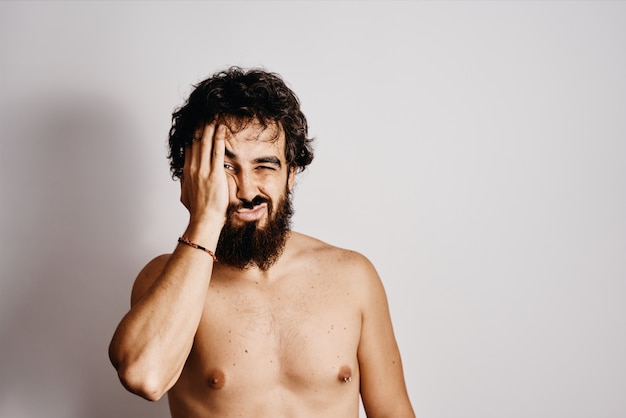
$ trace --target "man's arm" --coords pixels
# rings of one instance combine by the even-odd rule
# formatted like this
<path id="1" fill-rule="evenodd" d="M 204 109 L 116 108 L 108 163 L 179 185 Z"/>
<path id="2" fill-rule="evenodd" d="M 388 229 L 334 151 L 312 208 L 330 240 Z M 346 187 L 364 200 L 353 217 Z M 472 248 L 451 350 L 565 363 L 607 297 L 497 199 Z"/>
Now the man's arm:
<path id="1" fill-rule="evenodd" d="M 130 391 L 150 400 L 157 400 L 175 384 L 189 355 L 203 310 L 213 267 L 213 258 L 207 253 L 180 243 L 173 254 L 168 257 L 158 257 L 148 264 L 139 275 L 134 285 L 130 310 L 118 325 L 109 347 L 109 356 L 124 386 Z M 207 125 L 202 132 L 202 138 L 197 140 L 186 150 L 181 189 L 181 200 L 190 212 L 190 221 L 185 235 L 188 239 L 214 251 L 224 222 L 228 200 L 228 184 L 224 170 L 224 128 L 216 129 L 214 125 Z"/>
<path id="2" fill-rule="evenodd" d="M 358 351 L 358 355 L 361 378 L 361 394 L 364 408 L 368 418 L 411 418 L 415 417 L 408 395 L 404 379 L 401 359 L 393 331 L 386 295 L 383 286 L 377 273 L 369 261 L 365 261 L 364 270 L 362 331 Z"/>

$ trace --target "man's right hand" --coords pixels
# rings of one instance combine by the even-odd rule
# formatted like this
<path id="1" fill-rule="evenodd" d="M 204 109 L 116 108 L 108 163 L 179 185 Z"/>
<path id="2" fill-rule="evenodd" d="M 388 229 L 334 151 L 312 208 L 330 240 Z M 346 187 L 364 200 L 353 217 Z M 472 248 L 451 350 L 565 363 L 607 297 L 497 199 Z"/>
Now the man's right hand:
<path id="1" fill-rule="evenodd" d="M 224 223 L 229 200 L 227 176 L 224 169 L 224 163 L 226 126 L 212 122 L 197 130 L 196 136 L 191 145 L 185 148 L 185 159 L 181 181 L 181 201 L 190 213 L 190 225 L 199 225 L 209 221 L 214 222 L 218 221 Z"/>
<path id="2" fill-rule="evenodd" d="M 215 259 L 187 246 L 178 245 L 174 253 L 156 258 L 145 267 L 135 281 L 131 298 L 131 309 L 118 326 L 110 344 L 110 357 L 124 385 L 132 392 L 151 400 L 157 400 L 175 384 L 190 353 L 204 307 Z M 210 123 L 198 129 L 196 139 L 185 150 L 185 159 L 181 181 L 181 201 L 190 212 L 190 221 L 184 236 L 212 251 L 216 248 L 220 233 L 225 221 L 229 200 L 229 187 L 224 165 L 226 126 Z"/>

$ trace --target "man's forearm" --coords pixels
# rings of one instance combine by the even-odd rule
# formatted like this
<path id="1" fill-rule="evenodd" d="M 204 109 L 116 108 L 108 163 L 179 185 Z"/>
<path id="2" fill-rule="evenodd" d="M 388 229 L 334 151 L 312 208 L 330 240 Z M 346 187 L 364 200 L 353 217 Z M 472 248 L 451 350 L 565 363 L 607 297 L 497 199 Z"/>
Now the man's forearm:
<path id="1" fill-rule="evenodd" d="M 110 357 L 123 383 L 130 391 L 151 400 L 159 399 L 176 381 L 191 349 L 193 341 L 203 310 L 214 261 L 210 255 L 204 252 L 180 243 L 174 252 L 163 266 L 155 265 L 146 267 L 138 279 L 133 294 L 133 306 L 121 322 L 113 337 L 110 348 Z M 203 244 L 214 249 L 218 238 L 211 239 L 207 233 L 197 233 L 187 230 L 186 235 L 203 237 Z M 219 236 L 218 230 L 213 237 Z"/>

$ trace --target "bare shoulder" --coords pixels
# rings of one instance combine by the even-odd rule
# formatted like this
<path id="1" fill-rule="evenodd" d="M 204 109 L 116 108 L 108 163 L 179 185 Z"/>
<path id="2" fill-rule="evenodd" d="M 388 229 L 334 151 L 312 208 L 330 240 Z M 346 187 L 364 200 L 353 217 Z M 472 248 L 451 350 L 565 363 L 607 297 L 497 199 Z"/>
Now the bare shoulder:
<path id="1" fill-rule="evenodd" d="M 365 256 L 355 251 L 334 246 L 318 239 L 310 236 L 295 232 L 291 232 L 290 241 L 291 249 L 296 257 L 302 257 L 307 259 L 312 258 L 318 261 L 331 262 L 334 267 L 341 267 L 345 265 L 349 267 L 368 266 L 372 265 Z"/>
<path id="2" fill-rule="evenodd" d="M 131 296 L 131 305 L 134 305 L 146 292 L 152 285 L 161 272 L 172 254 L 163 254 L 154 258 L 149 262 L 146 265 L 139 273 L 134 283 Z"/>
<path id="3" fill-rule="evenodd" d="M 292 255 L 297 261 L 297 265 L 303 263 L 315 271 L 323 272 L 327 275 L 335 279 L 340 280 L 350 281 L 359 286 L 363 286 L 367 284 L 372 285 L 376 287 L 380 285 L 380 280 L 375 268 L 368 258 L 359 252 L 338 247 L 309 236 L 303 234 L 292 232 L 290 240 Z"/>

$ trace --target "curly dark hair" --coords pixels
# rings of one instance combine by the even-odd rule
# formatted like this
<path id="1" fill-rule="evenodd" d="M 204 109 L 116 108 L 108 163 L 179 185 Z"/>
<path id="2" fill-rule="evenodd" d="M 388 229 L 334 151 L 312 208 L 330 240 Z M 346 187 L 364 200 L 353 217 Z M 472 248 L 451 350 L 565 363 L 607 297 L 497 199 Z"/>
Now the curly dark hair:
<path id="1" fill-rule="evenodd" d="M 292 90 L 288 88 L 280 76 L 260 69 L 244 70 L 238 67 L 232 67 L 226 70 L 218 72 L 195 86 L 186 103 L 172 113 L 172 125 L 169 132 L 169 154 L 171 174 L 174 179 L 179 179 L 182 175 L 185 156 L 185 147 L 191 144 L 196 131 L 207 123 L 228 119 L 234 121 L 239 129 L 243 129 L 247 123 L 255 120 L 265 127 L 277 122 L 285 133 L 286 143 L 286 159 L 289 167 L 302 172 L 313 160 L 312 138 L 307 137 L 308 127 L 306 119 L 300 108 L 300 102 Z"/>

